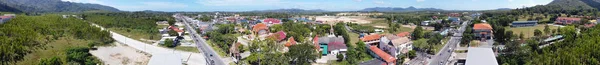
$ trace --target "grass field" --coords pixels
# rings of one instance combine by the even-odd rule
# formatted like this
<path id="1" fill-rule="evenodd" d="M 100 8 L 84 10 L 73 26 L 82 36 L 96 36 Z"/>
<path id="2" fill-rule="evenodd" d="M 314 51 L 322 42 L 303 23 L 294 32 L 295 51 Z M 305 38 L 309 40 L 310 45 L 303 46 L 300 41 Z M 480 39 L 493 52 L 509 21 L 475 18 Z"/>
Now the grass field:
<path id="1" fill-rule="evenodd" d="M 349 36 L 350 40 L 349 38 L 350 41 L 348 41 L 352 44 L 351 45 L 355 47 L 357 45 L 353 43 L 357 43 L 359 41 L 359 37 L 358 39 L 359 34 L 355 33 L 354 33 L 347 31 L 347 33 L 348 33 L 350 37 Z"/>
<path id="2" fill-rule="evenodd" d="M 137 30 L 130 29 L 126 28 L 108 28 L 108 30 L 110 30 L 114 32 L 118 33 L 122 35 L 127 36 L 133 39 L 140 40 L 138 41 L 146 42 L 140 39 L 159 40 L 160 40 L 161 37 L 159 33 L 146 33 L 145 31 Z M 147 41 L 146 43 L 148 43 Z"/>
<path id="3" fill-rule="evenodd" d="M 199 53 L 199 51 L 197 47 L 186 47 L 178 46 L 174 48 L 177 50 L 186 51 L 190 52 Z"/>
<path id="4" fill-rule="evenodd" d="M 534 30 L 537 29 L 538 29 L 543 32 L 545 24 L 541 24 L 536 26 L 530 27 L 518 27 L 514 28 L 510 27 L 511 28 L 507 27 L 506 29 L 514 32 L 513 33 L 513 34 L 518 35 L 522 32 L 523 33 L 525 38 L 529 38 L 534 36 Z M 555 26 L 549 25 L 550 29 L 556 29 L 559 27 Z"/>
<path id="5" fill-rule="evenodd" d="M 70 47 L 85 46 L 87 45 L 88 41 L 84 40 L 75 39 L 71 37 L 62 37 L 57 40 L 54 41 L 47 44 L 43 47 L 28 54 L 24 56 L 23 60 L 17 62 L 16 65 L 36 65 L 38 64 L 40 59 L 45 58 L 50 58 L 54 56 L 56 56 L 61 59 L 61 60 L 63 63 L 67 63 L 66 56 L 66 49 Z"/>

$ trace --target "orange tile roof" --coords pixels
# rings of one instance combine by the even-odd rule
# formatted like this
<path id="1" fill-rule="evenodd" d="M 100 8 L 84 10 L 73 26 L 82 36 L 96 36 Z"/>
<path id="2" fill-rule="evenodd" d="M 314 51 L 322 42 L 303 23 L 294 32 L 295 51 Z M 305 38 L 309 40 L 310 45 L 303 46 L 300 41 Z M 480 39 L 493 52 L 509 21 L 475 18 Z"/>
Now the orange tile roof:
<path id="1" fill-rule="evenodd" d="M 402 32 L 397 34 L 396 35 L 396 36 L 403 37 L 407 36 L 411 33 L 409 32 Z"/>
<path id="2" fill-rule="evenodd" d="M 363 38 L 360 39 L 363 41 L 367 41 L 376 40 L 381 38 L 381 35 L 377 34 L 371 34 L 373 35 L 368 35 L 363 37 Z"/>
<path id="3" fill-rule="evenodd" d="M 314 35 L 316 36 L 313 38 L 313 43 L 315 47 L 315 49 L 319 49 L 320 47 L 318 41 L 318 35 Z"/>
<path id="4" fill-rule="evenodd" d="M 486 23 L 477 23 L 479 24 L 474 24 L 473 30 L 474 29 L 491 29 L 489 30 L 493 29 L 491 25 Z"/>
<path id="5" fill-rule="evenodd" d="M 289 47 L 296 44 L 296 42 L 293 37 L 291 37 L 287 40 L 289 41 L 284 45 L 287 47 Z"/>
<path id="6" fill-rule="evenodd" d="M 390 63 L 395 63 L 396 62 L 396 58 L 395 58 L 387 53 L 383 51 L 375 46 L 371 46 L 370 49 L 377 55 L 382 58 L 385 62 Z"/>
<path id="7" fill-rule="evenodd" d="M 261 30 L 268 29 L 267 25 L 262 23 L 259 23 L 253 26 L 253 30 L 251 30 L 257 32 Z"/>

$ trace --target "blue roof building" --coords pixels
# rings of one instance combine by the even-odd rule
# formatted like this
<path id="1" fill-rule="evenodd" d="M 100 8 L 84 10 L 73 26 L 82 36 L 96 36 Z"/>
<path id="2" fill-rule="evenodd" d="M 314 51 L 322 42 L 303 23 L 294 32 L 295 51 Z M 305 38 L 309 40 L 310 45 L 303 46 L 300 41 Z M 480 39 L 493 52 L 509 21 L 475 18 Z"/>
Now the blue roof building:
<path id="1" fill-rule="evenodd" d="M 514 21 L 513 23 L 512 21 L 511 27 L 523 27 L 532 26 L 536 26 L 538 21 Z"/>

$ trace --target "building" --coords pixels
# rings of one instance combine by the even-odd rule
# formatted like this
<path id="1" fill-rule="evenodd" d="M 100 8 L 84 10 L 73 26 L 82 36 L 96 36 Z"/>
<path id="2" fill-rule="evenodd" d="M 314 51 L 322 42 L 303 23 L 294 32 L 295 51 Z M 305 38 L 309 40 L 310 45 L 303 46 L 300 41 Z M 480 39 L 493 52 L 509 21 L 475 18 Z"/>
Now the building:
<path id="1" fill-rule="evenodd" d="M 14 14 L 10 15 L 6 14 L 4 16 L 0 16 L 0 24 L 2 24 L 9 21 L 10 19 L 14 18 Z"/>
<path id="2" fill-rule="evenodd" d="M 274 24 L 281 24 L 281 20 L 273 18 L 266 18 L 268 19 L 264 19 L 262 22 L 267 24 L 267 26 L 270 26 Z"/>
<path id="3" fill-rule="evenodd" d="M 596 24 L 600 24 L 600 18 L 596 20 Z"/>
<path id="4" fill-rule="evenodd" d="M 450 13 L 448 14 L 447 15 L 447 16 L 452 17 L 460 17 L 462 15 L 459 13 Z"/>
<path id="5" fill-rule="evenodd" d="M 293 45 L 296 45 L 297 42 L 295 41 L 293 37 L 290 37 L 286 43 L 284 45 L 285 47 L 289 47 Z"/>
<path id="6" fill-rule="evenodd" d="M 467 56 L 465 65 L 498 65 L 498 63 L 496 59 L 495 55 L 492 49 L 493 48 L 486 48 L 470 47 L 472 48 L 468 48 Z"/>
<path id="7" fill-rule="evenodd" d="M 402 32 L 397 34 L 396 35 L 396 36 L 401 37 L 409 37 L 410 33 L 411 32 Z"/>
<path id="8" fill-rule="evenodd" d="M 511 25 L 511 27 L 525 27 L 532 26 L 536 26 L 538 21 L 513 21 Z"/>
<path id="9" fill-rule="evenodd" d="M 381 37 L 381 35 L 377 34 L 373 34 L 371 35 L 367 35 L 359 39 L 364 42 L 366 43 L 364 44 L 367 44 L 378 43 Z"/>
<path id="10" fill-rule="evenodd" d="M 270 37 L 274 37 L 273 38 L 277 40 L 275 41 L 279 41 L 277 42 L 282 41 L 286 38 L 286 33 L 282 31 L 278 31 L 280 32 L 276 32 L 275 34 L 271 34 Z"/>
<path id="11" fill-rule="evenodd" d="M 321 54 L 323 55 L 332 54 L 345 53 L 347 50 L 347 48 L 344 41 L 344 38 L 339 36 L 338 37 L 332 36 L 329 36 L 325 37 L 321 37 L 315 38 L 314 42 L 320 46 L 319 48 L 322 53 Z"/>
<path id="12" fill-rule="evenodd" d="M 376 58 L 384 61 L 385 62 L 381 65 L 385 64 L 386 65 L 395 65 L 396 63 L 396 58 L 385 52 L 375 46 L 371 46 L 367 49 L 369 49 L 370 56 L 371 55 Z"/>
<path id="13" fill-rule="evenodd" d="M 475 35 L 476 38 L 481 38 L 480 40 L 492 39 L 491 38 L 493 32 L 492 29 L 493 29 L 490 24 L 484 23 L 477 23 L 479 24 L 474 24 L 473 31 Z"/>
<path id="14" fill-rule="evenodd" d="M 424 21 L 420 23 L 422 24 L 420 25 L 426 26 L 430 25 L 430 22 L 432 21 Z"/>
<path id="15" fill-rule="evenodd" d="M 252 27 L 252 30 L 255 34 L 260 35 L 268 34 L 269 32 L 269 30 L 266 24 L 260 23 L 257 24 Z"/>
<path id="16" fill-rule="evenodd" d="M 557 19 L 556 17 L 555 24 L 557 24 L 566 25 L 571 24 L 575 22 L 579 22 L 582 20 L 579 18 L 565 17 L 558 17 Z"/>
<path id="17" fill-rule="evenodd" d="M 168 28 L 172 30 L 170 31 L 174 31 L 178 33 L 177 37 L 178 36 L 179 36 L 183 35 L 184 31 L 185 30 L 182 30 L 179 28 L 175 26 L 169 26 Z"/>
<path id="18" fill-rule="evenodd" d="M 449 17 L 448 20 L 450 20 L 452 24 L 460 24 L 461 20 L 459 17 Z"/>
<path id="19" fill-rule="evenodd" d="M 232 45 L 229 49 L 230 53 L 230 55 L 233 59 L 234 57 L 234 61 L 236 64 L 238 60 L 242 58 L 240 54 L 240 50 L 238 50 L 238 49 L 241 44 L 241 43 L 238 42 L 233 44 Z"/>

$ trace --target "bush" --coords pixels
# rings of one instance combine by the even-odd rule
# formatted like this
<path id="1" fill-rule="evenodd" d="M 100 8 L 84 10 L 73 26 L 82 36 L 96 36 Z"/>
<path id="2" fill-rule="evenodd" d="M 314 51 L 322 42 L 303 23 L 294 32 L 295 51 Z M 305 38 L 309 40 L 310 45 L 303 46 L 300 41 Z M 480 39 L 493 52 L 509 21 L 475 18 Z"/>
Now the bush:
<path id="1" fill-rule="evenodd" d="M 173 39 L 165 39 L 164 44 L 163 42 L 162 46 L 169 47 L 171 48 L 177 46 L 173 44 L 175 43 L 174 42 Z"/>
<path id="2" fill-rule="evenodd" d="M 60 58 L 59 58 L 55 56 L 54 57 L 43 59 L 41 59 L 38 65 L 62 65 L 63 64 Z"/>

